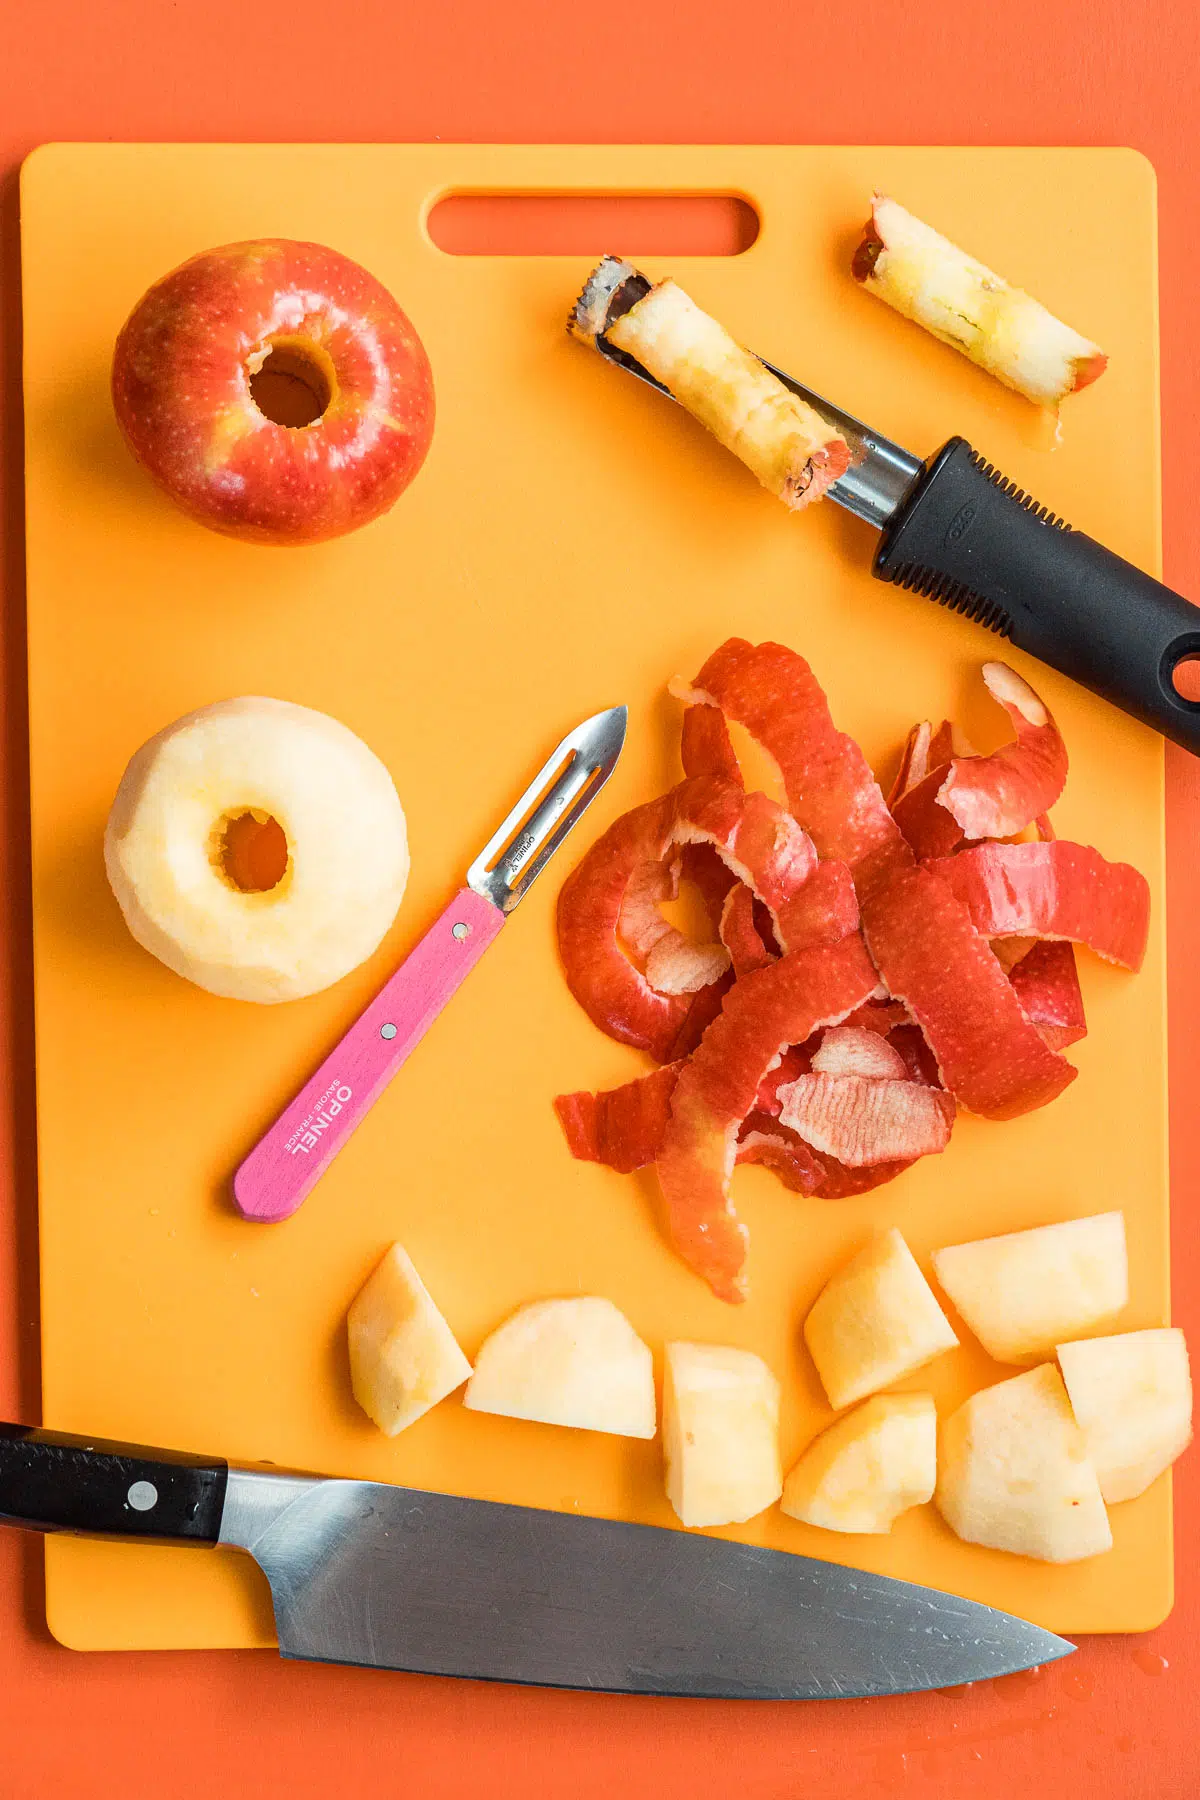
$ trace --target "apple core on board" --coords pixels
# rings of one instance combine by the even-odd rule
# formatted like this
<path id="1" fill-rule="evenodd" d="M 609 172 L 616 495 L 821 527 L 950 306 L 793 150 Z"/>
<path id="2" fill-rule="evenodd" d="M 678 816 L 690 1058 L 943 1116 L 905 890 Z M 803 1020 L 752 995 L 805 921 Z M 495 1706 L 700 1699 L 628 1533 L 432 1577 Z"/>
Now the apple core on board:
<path id="1" fill-rule="evenodd" d="M 117 338 L 112 368 L 113 407 L 129 448 L 154 479 L 192 519 L 228 535 L 262 543 L 289 545 L 320 542 L 355 529 L 387 511 L 416 475 L 427 453 L 434 422 L 434 391 L 428 359 L 416 330 L 387 289 L 362 267 L 332 249 L 312 243 L 275 239 L 232 244 L 197 255 L 155 283 L 137 303 Z"/>

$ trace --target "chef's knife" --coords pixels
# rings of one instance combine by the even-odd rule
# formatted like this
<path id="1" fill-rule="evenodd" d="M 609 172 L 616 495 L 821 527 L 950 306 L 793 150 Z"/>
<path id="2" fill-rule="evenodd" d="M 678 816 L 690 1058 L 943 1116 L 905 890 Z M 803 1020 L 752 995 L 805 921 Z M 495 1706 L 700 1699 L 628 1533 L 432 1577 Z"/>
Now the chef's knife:
<path id="1" fill-rule="evenodd" d="M 1179 693 L 1173 677 L 1180 664 L 1200 657 L 1200 608 L 1067 524 L 1006 479 L 961 437 L 953 437 L 927 463 L 836 407 L 764 358 L 764 367 L 841 432 L 851 451 L 850 469 L 827 489 L 828 497 L 881 532 L 871 569 L 876 577 L 927 596 L 977 621 L 1095 692 L 1193 753 L 1200 753 L 1200 703 Z M 607 256 L 591 275 L 569 319 L 570 331 L 612 362 L 667 394 L 668 390 L 635 359 L 606 341 L 605 330 L 649 291 L 653 283 L 625 261 Z"/>
<path id="2" fill-rule="evenodd" d="M 890 1694 L 959 1684 L 1010 1673 L 1069 1655 L 1075 1646 L 1042 1629 L 990 1608 L 911 1584 L 803 1557 L 687 1533 L 466 1499 L 369 1482 L 250 1471 L 213 1460 L 0 1423 L 0 1522 L 37 1529 L 234 1546 L 251 1553 L 270 1581 L 280 1652 L 286 1657 L 557 1687 L 730 1698 L 803 1699 Z"/>
<path id="3" fill-rule="evenodd" d="M 267 1222 L 289 1217 L 300 1204 L 498 933 L 512 911 L 608 779 L 623 747 L 628 710 L 623 705 L 590 717 L 563 739 L 467 872 L 466 884 L 238 1169 L 232 1182 L 235 1202 L 245 1218 Z"/>

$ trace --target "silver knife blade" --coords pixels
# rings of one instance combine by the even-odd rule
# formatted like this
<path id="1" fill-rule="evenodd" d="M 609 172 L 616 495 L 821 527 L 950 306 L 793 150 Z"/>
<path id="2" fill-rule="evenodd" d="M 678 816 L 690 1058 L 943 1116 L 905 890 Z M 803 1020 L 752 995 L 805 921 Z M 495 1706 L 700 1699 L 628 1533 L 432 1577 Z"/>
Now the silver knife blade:
<path id="1" fill-rule="evenodd" d="M 882 530 L 897 512 L 924 467 L 921 460 L 810 389 L 760 355 L 759 360 L 784 385 L 841 432 L 850 449 L 850 465 L 845 474 L 827 488 L 826 495 L 854 515 Z M 606 358 L 672 399 L 671 392 L 632 356 L 609 343 L 604 334 L 610 325 L 648 293 L 654 283 L 629 263 L 609 255 L 593 271 L 569 317 L 567 330 Z"/>
<path id="2" fill-rule="evenodd" d="M 353 1480 L 324 1480 L 231 1469 L 219 1541 L 244 1548 L 259 1562 L 271 1585 L 281 1654 L 287 1657 L 546 1686 L 667 1695 L 772 1699 L 872 1696 L 950 1686 L 1014 1672 L 1066 1656 L 1076 1647 L 1051 1633 L 988 1607 L 900 1581 L 799 1556 L 684 1532 L 541 1511 Z"/>
<path id="3" fill-rule="evenodd" d="M 468 885 L 506 914 L 513 910 L 608 779 L 623 748 L 627 724 L 627 707 L 619 706 L 597 714 L 581 723 L 561 741 L 466 873 Z"/>

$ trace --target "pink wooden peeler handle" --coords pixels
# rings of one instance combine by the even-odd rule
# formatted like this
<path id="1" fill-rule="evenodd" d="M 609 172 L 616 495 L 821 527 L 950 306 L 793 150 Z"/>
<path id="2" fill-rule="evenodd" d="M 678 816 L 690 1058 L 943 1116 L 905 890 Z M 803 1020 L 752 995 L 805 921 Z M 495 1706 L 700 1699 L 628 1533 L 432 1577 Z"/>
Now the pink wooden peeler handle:
<path id="1" fill-rule="evenodd" d="M 294 1213 L 378 1097 L 504 925 L 505 913 L 469 888 L 463 888 L 281 1116 L 238 1168 L 232 1184 L 237 1207 L 246 1219 L 274 1223 Z"/>

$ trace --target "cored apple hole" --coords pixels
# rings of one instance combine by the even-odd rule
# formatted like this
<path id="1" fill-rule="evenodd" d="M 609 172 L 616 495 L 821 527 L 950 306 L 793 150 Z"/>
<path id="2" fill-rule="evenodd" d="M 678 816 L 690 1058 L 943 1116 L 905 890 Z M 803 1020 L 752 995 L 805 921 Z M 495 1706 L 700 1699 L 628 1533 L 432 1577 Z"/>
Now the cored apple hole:
<path id="1" fill-rule="evenodd" d="M 1200 704 L 1200 653 L 1182 657 L 1175 665 L 1171 676 L 1172 684 L 1180 697 L 1193 704 Z"/>
<path id="2" fill-rule="evenodd" d="M 274 816 L 248 811 L 227 816 L 219 840 L 220 866 L 227 880 L 240 891 L 248 893 L 267 892 L 278 886 L 287 871 L 289 856 L 286 834 Z"/>
<path id="3" fill-rule="evenodd" d="M 276 342 L 268 347 L 260 367 L 250 370 L 249 379 L 251 399 L 268 420 L 290 428 L 302 428 L 314 423 L 323 416 L 332 398 L 332 379 L 318 354 L 295 342 Z"/>

